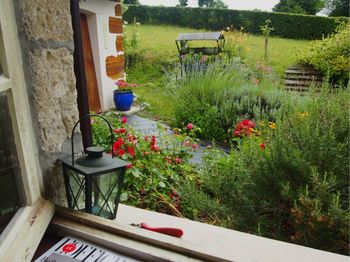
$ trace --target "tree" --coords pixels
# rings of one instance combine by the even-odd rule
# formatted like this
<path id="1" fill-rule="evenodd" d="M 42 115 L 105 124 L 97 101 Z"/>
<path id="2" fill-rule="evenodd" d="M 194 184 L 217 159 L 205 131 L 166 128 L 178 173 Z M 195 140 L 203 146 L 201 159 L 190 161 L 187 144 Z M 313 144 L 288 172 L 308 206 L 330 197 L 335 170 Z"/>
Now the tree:
<path id="1" fill-rule="evenodd" d="M 280 0 L 280 2 L 274 6 L 273 11 L 276 12 L 298 13 L 303 13 L 307 14 L 314 15 L 321 10 L 324 6 L 324 0 Z"/>
<path id="2" fill-rule="evenodd" d="M 304 14 L 305 12 L 305 10 L 294 0 L 281 0 L 279 3 L 274 6 L 272 10 L 275 12 L 279 12 L 292 13 Z"/>
<path id="3" fill-rule="evenodd" d="M 221 0 L 217 0 L 215 1 L 214 2 L 214 3 L 212 7 L 215 8 L 219 8 L 226 9 L 229 7 Z"/>
<path id="4" fill-rule="evenodd" d="M 184 7 L 188 5 L 188 0 L 179 0 L 179 6 L 183 6 Z"/>
<path id="5" fill-rule="evenodd" d="M 198 6 L 201 7 L 205 7 L 203 6 L 210 8 L 222 8 L 226 9 L 229 7 L 221 0 L 198 0 Z"/>
<path id="6" fill-rule="evenodd" d="M 345 16 L 349 17 L 349 8 L 350 8 L 349 4 L 349 0 L 326 0 L 325 6 L 326 12 L 329 16 Z"/>
<path id="7" fill-rule="evenodd" d="M 139 5 L 140 4 L 138 0 L 123 0 L 123 3 L 126 4 L 132 4 Z"/>

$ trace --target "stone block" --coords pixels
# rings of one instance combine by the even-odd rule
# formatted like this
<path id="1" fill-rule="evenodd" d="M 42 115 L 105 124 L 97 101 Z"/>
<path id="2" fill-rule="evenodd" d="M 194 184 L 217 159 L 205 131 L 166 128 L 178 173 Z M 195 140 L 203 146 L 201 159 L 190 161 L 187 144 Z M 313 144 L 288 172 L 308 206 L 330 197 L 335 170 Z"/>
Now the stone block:
<path id="1" fill-rule="evenodd" d="M 115 7 L 115 16 L 122 16 L 122 8 L 120 3 L 118 4 L 116 4 Z"/>
<path id="2" fill-rule="evenodd" d="M 112 33 L 121 34 L 123 33 L 122 20 L 121 18 L 111 17 L 109 17 L 109 32 Z"/>
<path id="3" fill-rule="evenodd" d="M 31 0 L 29 1 L 20 1 L 23 16 L 21 17 L 24 28 L 26 34 L 29 39 L 42 40 L 52 40 L 64 42 L 73 41 L 73 32 L 71 22 L 70 4 L 70 0 Z"/>
<path id="4" fill-rule="evenodd" d="M 125 62 L 123 54 L 119 56 L 108 56 L 106 59 L 106 72 L 108 77 L 115 80 L 124 77 L 124 66 Z"/>
<path id="5" fill-rule="evenodd" d="M 60 48 L 58 49 L 44 49 L 36 50 L 30 54 L 30 61 L 33 78 L 34 96 L 34 104 L 36 108 L 39 130 L 39 135 L 41 142 L 41 149 L 45 152 L 60 152 L 64 141 L 68 137 L 70 137 L 70 133 L 75 123 L 78 119 L 77 94 L 75 84 L 75 80 L 73 58 L 73 54 L 66 48 Z"/>
<path id="6" fill-rule="evenodd" d="M 119 52 L 123 52 L 123 37 L 122 35 L 118 35 L 116 38 L 116 51 Z"/>

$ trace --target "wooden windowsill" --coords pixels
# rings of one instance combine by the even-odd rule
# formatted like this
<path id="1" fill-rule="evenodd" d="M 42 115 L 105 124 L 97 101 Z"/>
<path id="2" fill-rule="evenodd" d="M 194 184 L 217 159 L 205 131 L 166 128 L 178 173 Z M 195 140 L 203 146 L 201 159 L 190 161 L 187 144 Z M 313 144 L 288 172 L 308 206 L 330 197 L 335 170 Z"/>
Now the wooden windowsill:
<path id="1" fill-rule="evenodd" d="M 129 245 L 125 245 L 130 249 L 139 250 L 143 252 L 150 252 L 148 255 L 172 258 L 172 261 L 190 261 L 194 260 L 217 261 L 282 261 L 286 262 L 291 261 L 311 261 L 326 262 L 326 261 L 339 262 L 348 261 L 348 257 L 332 253 L 274 240 L 236 231 L 159 213 L 136 208 L 120 204 L 116 220 L 113 221 L 87 214 L 69 210 L 65 208 L 58 207 L 54 218 L 52 224 L 66 230 L 67 235 L 70 232 L 93 243 L 97 243 L 113 249 L 113 239 L 111 235 L 123 238 Z M 184 234 L 181 238 L 177 238 L 130 226 L 131 223 L 140 223 L 145 222 L 151 226 L 158 227 L 177 227 L 183 229 Z M 121 243 L 119 238 L 118 243 Z"/>

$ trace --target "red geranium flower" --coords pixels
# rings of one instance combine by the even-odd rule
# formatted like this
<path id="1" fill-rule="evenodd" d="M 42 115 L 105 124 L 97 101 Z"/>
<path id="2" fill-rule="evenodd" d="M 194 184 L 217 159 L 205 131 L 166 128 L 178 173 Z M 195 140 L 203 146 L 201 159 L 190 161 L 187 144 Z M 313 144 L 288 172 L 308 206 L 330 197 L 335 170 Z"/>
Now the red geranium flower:
<path id="1" fill-rule="evenodd" d="M 189 123 L 186 127 L 188 128 L 186 129 L 192 130 L 194 126 L 192 123 Z"/>
<path id="2" fill-rule="evenodd" d="M 255 122 L 248 119 L 245 119 L 237 124 L 234 131 L 234 136 L 250 136 L 252 132 L 252 129 L 256 126 Z"/>
<path id="3" fill-rule="evenodd" d="M 152 136 L 151 141 L 151 145 L 155 145 L 156 143 L 156 137 L 154 136 Z"/>
<path id="4" fill-rule="evenodd" d="M 115 152 L 121 148 L 124 143 L 123 139 L 122 138 L 118 138 L 117 141 L 116 140 L 113 144 L 113 151 Z"/>
<path id="5" fill-rule="evenodd" d="M 135 157 L 135 151 L 133 147 L 128 147 L 128 152 L 130 156 Z"/>
<path id="6" fill-rule="evenodd" d="M 260 146 L 261 150 L 264 150 L 266 146 L 265 143 L 261 143 Z"/>
<path id="7" fill-rule="evenodd" d="M 160 148 L 158 146 L 154 144 L 155 145 L 151 145 L 151 150 L 152 150 L 156 152 L 160 151 Z"/>
<path id="8" fill-rule="evenodd" d="M 117 152 L 118 156 L 121 156 L 125 154 L 125 150 L 121 149 L 120 148 Z"/>
<path id="9" fill-rule="evenodd" d="M 121 123 L 126 123 L 127 121 L 127 119 L 124 115 L 121 119 Z"/>
<path id="10" fill-rule="evenodd" d="M 176 159 L 175 157 L 175 163 L 179 164 L 182 163 L 182 159 L 177 157 Z"/>
<path id="11" fill-rule="evenodd" d="M 118 134 L 119 133 L 126 133 L 126 129 L 124 128 L 120 128 L 118 129 L 114 129 L 113 132 Z"/>

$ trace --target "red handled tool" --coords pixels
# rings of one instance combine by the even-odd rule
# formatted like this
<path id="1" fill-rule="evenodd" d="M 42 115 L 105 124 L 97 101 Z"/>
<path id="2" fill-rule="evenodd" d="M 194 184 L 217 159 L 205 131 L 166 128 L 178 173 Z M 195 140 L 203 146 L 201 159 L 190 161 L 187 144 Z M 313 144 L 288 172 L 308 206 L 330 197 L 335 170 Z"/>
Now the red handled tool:
<path id="1" fill-rule="evenodd" d="M 145 223 L 135 224 L 133 223 L 130 225 L 142 228 L 148 230 L 164 234 L 169 235 L 175 237 L 181 237 L 183 234 L 183 230 L 179 228 L 165 227 L 151 227 L 147 224 Z"/>

